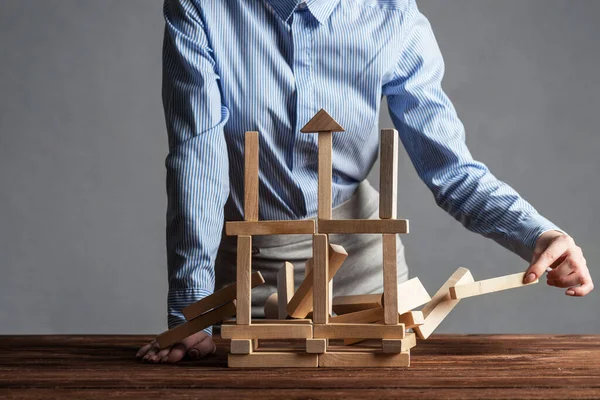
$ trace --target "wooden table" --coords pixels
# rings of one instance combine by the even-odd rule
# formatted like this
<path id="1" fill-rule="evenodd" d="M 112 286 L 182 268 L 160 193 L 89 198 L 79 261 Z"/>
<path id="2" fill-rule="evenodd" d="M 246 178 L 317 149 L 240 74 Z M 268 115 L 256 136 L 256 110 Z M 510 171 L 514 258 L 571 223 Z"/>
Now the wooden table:
<path id="1" fill-rule="evenodd" d="M 148 365 L 135 362 L 133 358 L 139 346 L 151 338 L 147 336 L 0 336 L 0 398 L 81 398 L 85 397 L 110 398 L 171 398 L 236 399 L 258 396 L 261 400 L 312 398 L 343 399 L 353 398 L 470 399 L 524 398 L 553 399 L 600 398 L 600 336 L 502 335 L 433 335 L 428 341 L 420 341 L 412 352 L 410 368 L 392 369 L 287 369 L 243 370 L 226 368 L 226 341 L 218 340 L 218 354 L 199 362 L 186 361 L 178 365 Z"/>

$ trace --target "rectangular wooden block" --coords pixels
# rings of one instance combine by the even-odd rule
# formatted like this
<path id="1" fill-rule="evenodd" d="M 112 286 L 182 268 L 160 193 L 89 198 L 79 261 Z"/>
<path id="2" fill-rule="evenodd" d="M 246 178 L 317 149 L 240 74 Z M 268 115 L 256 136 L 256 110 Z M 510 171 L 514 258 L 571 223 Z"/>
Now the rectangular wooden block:
<path id="1" fill-rule="evenodd" d="M 367 309 L 345 314 L 339 315 L 334 316 L 330 318 L 330 323 L 371 323 L 381 321 L 383 321 L 384 315 L 384 311 L 382 307 L 377 307 L 375 308 Z"/>
<path id="2" fill-rule="evenodd" d="M 252 325 L 256 324 L 261 325 L 261 324 L 282 325 L 297 324 L 312 325 L 312 320 L 308 319 L 288 319 L 284 320 L 274 319 L 252 319 Z M 233 319 L 222 321 L 222 325 L 236 325 L 236 321 Z"/>
<path id="3" fill-rule="evenodd" d="M 251 280 L 252 250 L 252 236 L 239 236 L 237 243 L 237 253 L 236 282 L 237 286 L 236 291 L 236 297 L 237 313 L 236 318 L 237 324 L 244 325 L 249 325 L 251 322 Z"/>
<path id="4" fill-rule="evenodd" d="M 183 314 L 188 321 L 212 309 L 221 305 L 235 300 L 237 295 L 237 284 L 234 283 L 223 288 L 204 298 L 199 301 L 194 303 L 183 309 Z M 251 289 L 264 283 L 265 281 L 261 273 L 257 271 L 251 275 Z"/>
<path id="5" fill-rule="evenodd" d="M 263 324 L 241 325 L 234 325 L 226 324 L 221 326 L 221 337 L 224 339 L 305 339 L 313 337 L 313 327 L 309 324 Z"/>
<path id="6" fill-rule="evenodd" d="M 398 219 L 355 219 L 351 220 L 318 220 L 318 233 L 337 234 L 405 234 L 409 232 L 409 224 L 408 220 Z"/>
<path id="7" fill-rule="evenodd" d="M 382 219 L 393 219 L 397 218 L 397 199 L 398 177 L 398 132 L 394 129 L 384 129 L 381 131 L 380 150 L 380 164 L 379 217 Z"/>
<path id="8" fill-rule="evenodd" d="M 342 323 L 330 324 L 322 325 L 317 324 L 313 325 L 313 338 L 343 339 L 346 338 L 367 339 L 401 339 L 405 337 L 405 328 L 403 324 L 393 325 L 374 324 Z"/>
<path id="9" fill-rule="evenodd" d="M 328 304 L 329 296 L 328 292 L 329 290 L 328 267 L 329 256 L 328 252 L 329 246 L 327 235 L 321 234 L 315 234 L 313 238 L 313 322 L 316 324 L 327 324 L 329 316 L 329 308 Z"/>
<path id="10" fill-rule="evenodd" d="M 404 339 L 382 339 L 382 352 L 388 354 L 400 353 L 407 351 L 416 346 L 416 334 L 412 333 L 407 333 Z"/>
<path id="11" fill-rule="evenodd" d="M 228 354 L 228 366 L 231 368 L 314 368 L 318 367 L 318 354 L 310 354 L 303 352 L 256 352 L 246 355 Z"/>
<path id="12" fill-rule="evenodd" d="M 318 135 L 318 219 L 332 219 L 332 132 L 319 132 Z"/>
<path id="13" fill-rule="evenodd" d="M 382 234 L 383 281 L 384 323 L 390 325 L 396 325 L 398 322 L 398 312 L 399 300 L 398 293 L 400 289 L 398 285 L 397 270 L 397 241 L 396 234 Z"/>
<path id="14" fill-rule="evenodd" d="M 200 331 L 221 321 L 230 318 L 236 314 L 236 307 L 234 302 L 230 302 L 201 315 L 198 317 L 165 332 L 157 336 L 156 340 L 160 349 L 174 344 L 195 333 Z"/>
<path id="15" fill-rule="evenodd" d="M 280 269 L 277 275 L 278 310 L 278 319 L 286 319 L 288 315 L 286 308 L 294 293 L 294 265 L 289 262 L 285 262 L 283 266 Z"/>
<path id="16" fill-rule="evenodd" d="M 230 354 L 251 354 L 255 348 L 254 345 L 254 341 L 257 339 L 232 339 L 230 345 Z"/>
<path id="17" fill-rule="evenodd" d="M 532 285 L 533 284 L 538 283 L 539 279 L 524 285 L 523 280 L 525 275 L 524 271 L 519 273 L 473 282 L 472 283 L 460 284 L 450 287 L 450 297 L 453 299 L 461 299 L 500 291 L 515 288 Z"/>
<path id="18" fill-rule="evenodd" d="M 279 221 L 273 220 L 271 221 L 232 221 L 226 222 L 226 235 L 231 236 L 237 236 L 246 235 L 250 236 L 271 235 L 294 234 L 313 234 L 315 231 L 315 220 L 287 220 Z"/>
<path id="19" fill-rule="evenodd" d="M 327 346 L 327 339 L 307 339 L 306 342 L 306 352 L 312 354 L 322 354 L 326 352 Z"/>
<path id="20" fill-rule="evenodd" d="M 258 221 L 259 189 L 259 133 L 255 131 L 246 131 L 245 136 L 244 161 L 244 219 L 247 221 Z"/>
<path id="21" fill-rule="evenodd" d="M 403 323 L 405 325 L 405 329 L 409 329 L 419 325 L 423 325 L 425 321 L 422 311 L 411 311 L 404 313 L 399 316 L 399 323 Z"/>
<path id="22" fill-rule="evenodd" d="M 375 352 L 356 352 L 329 352 L 319 355 L 319 367 L 327 367 L 331 368 L 342 367 L 340 368 L 357 367 L 363 368 L 370 367 L 406 367 L 410 366 L 410 352 L 408 351 L 396 354 L 387 354 Z"/>
<path id="23" fill-rule="evenodd" d="M 307 272 L 304 280 L 298 288 L 288 304 L 287 309 L 288 315 L 294 318 L 306 318 L 313 308 L 313 286 L 314 280 L 312 268 L 313 260 L 309 259 L 306 265 Z M 331 281 L 344 262 L 348 255 L 342 246 L 334 244 L 329 244 L 328 279 Z"/>
<path id="24" fill-rule="evenodd" d="M 413 309 L 430 301 L 431 298 L 417 276 L 398 285 L 398 313 L 403 314 Z"/>
<path id="25" fill-rule="evenodd" d="M 374 308 L 383 307 L 383 296 L 380 292 L 379 294 L 354 295 L 344 296 L 338 296 L 333 298 L 333 310 L 336 314 L 340 315 Z"/>
<path id="26" fill-rule="evenodd" d="M 439 325 L 458 303 L 460 300 L 451 299 L 449 292 L 449 288 L 458 284 L 468 283 L 473 282 L 473 277 L 468 269 L 460 267 L 445 283 L 432 298 L 432 300 L 423 307 L 422 312 L 425 319 L 424 324 L 413 328 L 413 329 L 420 339 L 427 339 L 431 334 Z"/>

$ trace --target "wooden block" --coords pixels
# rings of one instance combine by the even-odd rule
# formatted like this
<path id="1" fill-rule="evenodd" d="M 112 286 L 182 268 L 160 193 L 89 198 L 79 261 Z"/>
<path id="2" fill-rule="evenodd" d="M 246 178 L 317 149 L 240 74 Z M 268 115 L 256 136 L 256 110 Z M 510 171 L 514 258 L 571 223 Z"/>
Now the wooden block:
<path id="1" fill-rule="evenodd" d="M 285 262 L 283 266 L 280 269 L 277 275 L 278 315 L 278 319 L 286 319 L 288 315 L 286 308 L 294 293 L 294 265 L 289 262 Z"/>
<path id="2" fill-rule="evenodd" d="M 255 131 L 246 131 L 245 136 L 244 161 L 244 219 L 247 221 L 258 221 L 259 177 L 259 134 Z"/>
<path id="3" fill-rule="evenodd" d="M 380 164 L 379 217 L 382 219 L 393 219 L 397 218 L 397 199 L 398 177 L 398 132 L 394 129 L 384 129 L 381 131 L 380 152 Z"/>
<path id="4" fill-rule="evenodd" d="M 451 299 L 461 299 L 500 291 L 520 287 L 527 286 L 538 283 L 539 279 L 525 285 L 523 281 L 525 274 L 523 271 L 518 273 L 464 284 L 458 284 L 449 288 Z"/>
<path id="5" fill-rule="evenodd" d="M 320 132 L 318 135 L 318 219 L 331 220 L 332 218 L 332 132 Z"/>
<path id="6" fill-rule="evenodd" d="M 313 322 L 316 324 L 328 324 L 329 310 L 328 304 L 329 296 L 328 274 L 329 248 L 327 235 L 321 234 L 315 234 L 313 238 Z"/>
<path id="7" fill-rule="evenodd" d="M 387 354 L 376 352 L 368 352 L 370 351 L 360 352 L 356 351 L 350 352 L 332 352 L 330 351 L 319 355 L 319 367 L 326 367 L 330 368 L 343 367 L 341 368 L 356 367 L 364 368 L 371 367 L 406 367 L 410 366 L 410 352 L 408 351 L 395 354 Z"/>
<path id="8" fill-rule="evenodd" d="M 388 354 L 392 354 L 404 352 L 408 351 L 412 348 L 416 346 L 416 335 L 413 333 L 407 333 L 405 339 L 382 339 L 382 352 Z"/>
<path id="9" fill-rule="evenodd" d="M 312 269 L 312 258 L 311 258 L 307 260 L 305 264 L 305 278 L 306 278 Z"/>
<path id="10" fill-rule="evenodd" d="M 252 319 L 252 325 L 258 324 L 283 325 L 295 324 L 312 325 L 312 320 L 308 319 L 288 319 L 284 320 L 274 319 Z M 236 321 L 233 319 L 222 321 L 222 325 L 236 325 Z"/>
<path id="11" fill-rule="evenodd" d="M 404 313 L 399 316 L 399 323 L 403 323 L 405 325 L 405 329 L 409 329 L 419 325 L 423 325 L 425 321 L 422 311 L 411 311 Z"/>
<path id="12" fill-rule="evenodd" d="M 289 315 L 294 318 L 306 318 L 313 309 L 313 285 L 314 281 L 312 269 L 313 261 L 311 258 L 309 264 L 307 260 L 307 268 L 309 271 L 301 284 L 288 304 L 287 309 Z M 328 279 L 331 281 L 344 262 L 348 255 L 344 248 L 342 246 L 334 244 L 329 244 L 329 260 Z"/>
<path id="13" fill-rule="evenodd" d="M 383 281 L 384 323 L 390 325 L 396 325 L 398 322 L 398 310 L 399 300 L 398 295 L 399 289 L 397 275 L 397 247 L 396 234 L 384 234 L 382 237 L 383 261 Z"/>
<path id="14" fill-rule="evenodd" d="M 237 319 L 237 324 L 248 325 L 251 323 L 251 279 L 252 249 L 252 236 L 239 236 L 237 244 L 237 259 L 236 278 L 237 288 L 236 292 L 237 310 L 236 321 Z"/>
<path id="15" fill-rule="evenodd" d="M 431 301 L 431 298 L 417 276 L 398 285 L 398 313 L 403 314 L 419 306 Z"/>
<path id="16" fill-rule="evenodd" d="M 327 346 L 327 339 L 307 339 L 306 342 L 306 353 L 315 354 L 322 354 L 326 352 Z"/>
<path id="17" fill-rule="evenodd" d="M 341 339 L 347 338 L 366 339 L 382 339 L 386 338 L 397 339 L 401 339 L 405 337 L 405 328 L 403 324 L 394 325 L 372 324 L 345 323 L 339 324 L 317 324 L 313 325 L 313 338 Z"/>
<path id="18" fill-rule="evenodd" d="M 236 314 L 236 307 L 234 302 L 230 302 L 201 315 L 201 316 L 160 334 L 156 338 L 158 345 L 161 349 L 174 344 L 195 333 L 200 331 L 221 321 L 230 318 Z"/>
<path id="19" fill-rule="evenodd" d="M 330 318 L 330 323 L 371 323 L 375 322 L 382 321 L 384 317 L 384 312 L 383 308 L 379 306 L 379 307 L 368 309 L 340 315 L 335 316 Z"/>
<path id="20" fill-rule="evenodd" d="M 230 345 L 230 354 L 251 354 L 255 350 L 254 343 L 255 339 L 232 339 Z"/>
<path id="21" fill-rule="evenodd" d="M 236 299 L 237 285 L 238 284 L 234 283 L 223 288 L 204 298 L 199 301 L 194 303 L 183 309 L 183 314 L 188 321 L 199 316 L 204 313 L 216 307 L 232 301 Z M 257 271 L 251 275 L 251 289 L 266 282 L 260 272 Z"/>
<path id="22" fill-rule="evenodd" d="M 318 367 L 318 354 L 310 354 L 303 352 L 289 352 L 255 352 L 251 354 L 245 355 L 228 354 L 228 366 L 231 368 L 314 368 Z"/>
<path id="23" fill-rule="evenodd" d="M 294 234 L 313 234 L 315 231 L 315 220 L 284 220 L 282 221 L 260 221 L 256 222 L 246 221 L 232 221 L 226 222 L 226 235 L 231 236 L 237 236 L 246 235 L 250 236 L 271 235 Z"/>
<path id="24" fill-rule="evenodd" d="M 383 220 L 377 219 L 365 219 L 343 220 L 333 220 L 319 219 L 318 224 L 318 233 L 337 234 L 407 234 L 409 231 L 409 224 L 408 220 L 398 219 L 387 219 Z"/>
<path id="25" fill-rule="evenodd" d="M 346 296 L 338 296 L 333 298 L 333 310 L 336 314 L 340 315 L 374 308 L 383 307 L 383 296 L 380 292 L 379 294 L 354 295 Z"/>
<path id="26" fill-rule="evenodd" d="M 461 267 L 451 276 L 432 298 L 432 300 L 423 307 L 422 312 L 425 319 L 424 324 L 413 328 L 420 339 L 427 339 L 431 334 L 439 325 L 458 303 L 460 300 L 450 299 L 449 288 L 458 284 L 468 283 L 473 282 L 473 278 L 469 270 Z"/>
<path id="27" fill-rule="evenodd" d="M 278 307 L 279 309 L 278 297 L 278 293 L 272 293 L 265 302 L 264 309 L 264 315 L 266 319 L 279 319 L 279 314 Z M 255 323 L 252 320 L 251 323 Z"/>
<path id="28" fill-rule="evenodd" d="M 330 115 L 323 109 L 320 109 L 304 127 L 299 132 L 305 133 L 328 132 L 344 132 L 344 128 Z"/>
<path id="29" fill-rule="evenodd" d="M 233 325 L 227 324 L 221 326 L 221 337 L 224 339 L 304 339 L 313 337 L 313 327 L 309 324 L 285 324 L 263 324 L 241 325 Z"/>

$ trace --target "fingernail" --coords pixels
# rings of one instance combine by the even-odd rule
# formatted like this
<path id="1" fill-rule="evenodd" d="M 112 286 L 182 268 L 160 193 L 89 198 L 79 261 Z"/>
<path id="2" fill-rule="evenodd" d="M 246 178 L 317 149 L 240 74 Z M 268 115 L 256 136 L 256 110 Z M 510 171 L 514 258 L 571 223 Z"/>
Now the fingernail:
<path id="1" fill-rule="evenodd" d="M 199 352 L 197 350 L 193 349 L 188 352 L 189 357 L 193 359 L 197 358 L 199 356 Z"/>
<path id="2" fill-rule="evenodd" d="M 534 273 L 530 273 L 526 276 L 524 284 L 525 283 L 529 283 L 533 282 L 536 278 L 536 274 Z"/>
<path id="3" fill-rule="evenodd" d="M 574 296 L 575 295 L 575 291 L 570 289 L 571 290 L 567 290 L 566 294 L 570 296 Z"/>

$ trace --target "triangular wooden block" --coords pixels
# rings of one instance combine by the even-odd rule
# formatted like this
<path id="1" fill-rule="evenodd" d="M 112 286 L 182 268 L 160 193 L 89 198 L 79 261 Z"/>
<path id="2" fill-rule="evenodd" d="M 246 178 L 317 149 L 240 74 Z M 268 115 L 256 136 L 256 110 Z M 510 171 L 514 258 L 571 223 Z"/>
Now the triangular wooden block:
<path id="1" fill-rule="evenodd" d="M 345 132 L 344 128 L 335 121 L 325 110 L 321 109 L 300 131 L 303 133 L 328 132 Z"/>

